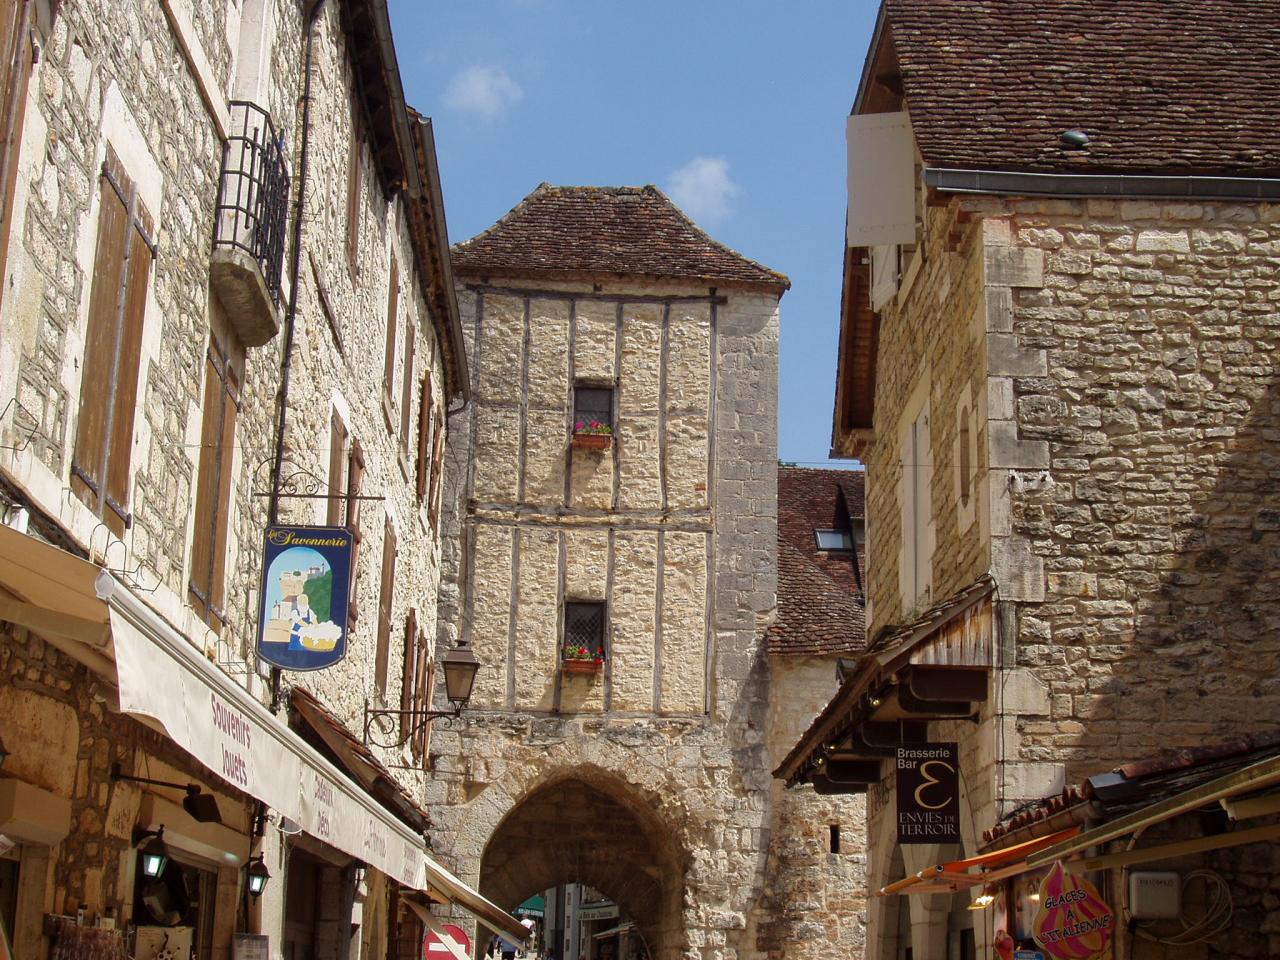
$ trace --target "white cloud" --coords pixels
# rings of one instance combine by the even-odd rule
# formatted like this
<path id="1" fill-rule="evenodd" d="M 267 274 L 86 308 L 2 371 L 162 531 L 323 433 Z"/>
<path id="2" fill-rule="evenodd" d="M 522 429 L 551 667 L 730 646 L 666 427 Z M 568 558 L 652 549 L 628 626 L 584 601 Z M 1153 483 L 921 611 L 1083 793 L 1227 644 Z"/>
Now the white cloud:
<path id="1" fill-rule="evenodd" d="M 466 68 L 454 76 L 444 93 L 444 103 L 452 109 L 477 115 L 487 119 L 494 119 L 523 100 L 524 92 L 502 66 L 476 66 Z"/>
<path id="2" fill-rule="evenodd" d="M 713 221 L 721 219 L 730 213 L 730 201 L 739 191 L 739 187 L 729 177 L 727 161 L 722 158 L 698 156 L 670 175 L 667 191 L 672 200 L 694 219 L 700 221 Z"/>

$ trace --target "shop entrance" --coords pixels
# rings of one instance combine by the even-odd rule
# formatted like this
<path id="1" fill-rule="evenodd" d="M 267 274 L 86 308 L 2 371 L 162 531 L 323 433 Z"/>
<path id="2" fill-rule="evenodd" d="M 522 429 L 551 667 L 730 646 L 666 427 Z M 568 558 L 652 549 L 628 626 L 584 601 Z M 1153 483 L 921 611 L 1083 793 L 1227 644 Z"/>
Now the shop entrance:
<path id="1" fill-rule="evenodd" d="M 577 770 L 539 786 L 515 805 L 490 837 L 481 862 L 480 891 L 504 909 L 514 911 L 533 897 L 560 898 L 561 903 L 547 902 L 539 940 L 540 956 L 557 960 L 641 960 L 677 960 L 684 950 L 682 906 L 687 858 L 676 837 L 653 811 L 653 803 L 622 781 L 602 772 Z M 480 929 L 481 945 L 487 945 L 492 932 Z"/>

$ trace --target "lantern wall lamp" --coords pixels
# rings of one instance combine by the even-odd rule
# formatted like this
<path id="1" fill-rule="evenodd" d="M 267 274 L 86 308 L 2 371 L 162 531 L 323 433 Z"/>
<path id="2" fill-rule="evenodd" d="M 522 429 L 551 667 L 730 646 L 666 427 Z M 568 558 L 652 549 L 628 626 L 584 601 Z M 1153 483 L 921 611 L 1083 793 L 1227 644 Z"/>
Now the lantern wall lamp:
<path id="1" fill-rule="evenodd" d="M 448 723 L 458 716 L 470 700 L 476 674 L 481 664 L 467 642 L 460 642 L 440 659 L 440 665 L 444 674 L 446 694 L 453 709 L 441 710 L 370 709 L 366 700 L 364 711 L 363 742 L 385 748 L 395 748 L 403 745 L 425 728 L 433 719 L 443 718 Z M 397 717 L 401 723 L 399 737 L 391 741 L 383 741 L 376 734 L 375 719 Z"/>

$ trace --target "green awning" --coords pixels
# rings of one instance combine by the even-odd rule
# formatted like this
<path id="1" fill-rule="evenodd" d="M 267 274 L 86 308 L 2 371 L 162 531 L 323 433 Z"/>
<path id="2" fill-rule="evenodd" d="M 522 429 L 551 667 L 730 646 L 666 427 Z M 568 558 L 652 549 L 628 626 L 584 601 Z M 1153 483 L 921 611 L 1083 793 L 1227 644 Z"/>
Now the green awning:
<path id="1" fill-rule="evenodd" d="M 536 895 L 529 898 L 521 904 L 513 911 L 516 916 L 544 917 L 545 913 L 545 898 L 541 895 Z"/>

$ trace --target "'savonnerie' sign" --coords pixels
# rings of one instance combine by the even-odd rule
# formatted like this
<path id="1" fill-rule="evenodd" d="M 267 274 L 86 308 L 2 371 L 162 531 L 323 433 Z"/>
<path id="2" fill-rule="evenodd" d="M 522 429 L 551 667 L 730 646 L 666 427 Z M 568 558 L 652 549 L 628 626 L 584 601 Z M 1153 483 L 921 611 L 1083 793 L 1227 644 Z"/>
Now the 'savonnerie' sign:
<path id="1" fill-rule="evenodd" d="M 960 843 L 958 749 L 956 742 L 914 744 L 898 747 L 896 764 L 897 836 L 899 844 Z"/>
<path id="2" fill-rule="evenodd" d="M 266 662 L 285 669 L 302 671 L 322 669 L 340 661 L 346 654 L 347 615 L 354 535 L 343 527 L 274 526 L 266 530 L 263 561 L 258 646 L 259 656 Z"/>

